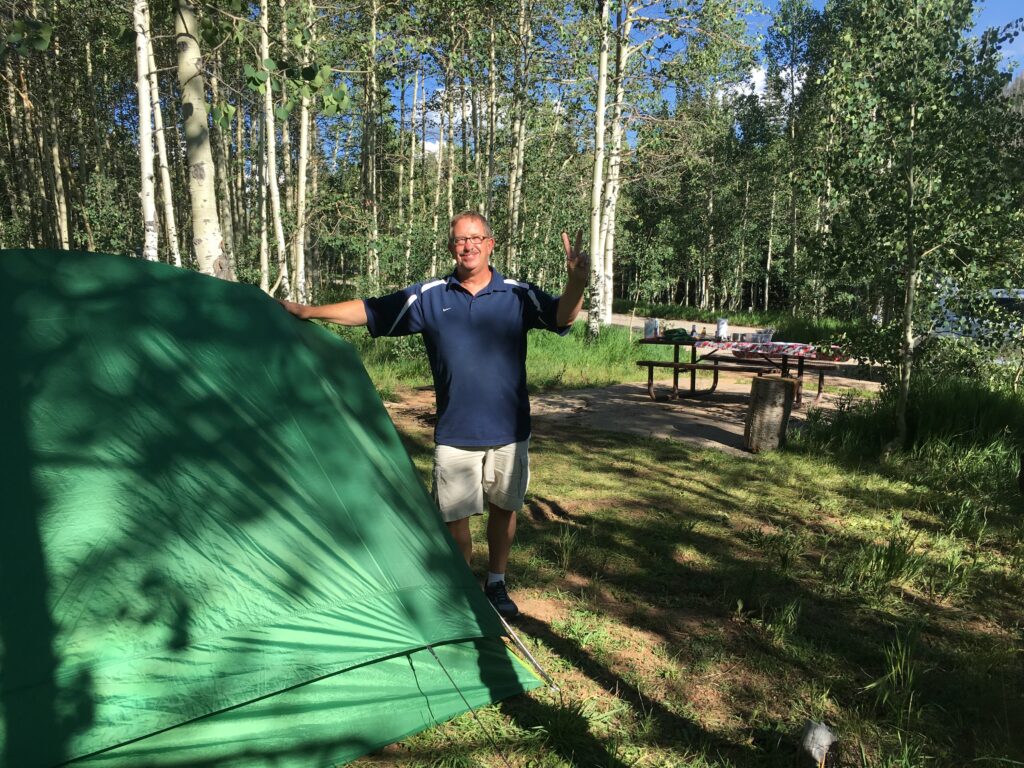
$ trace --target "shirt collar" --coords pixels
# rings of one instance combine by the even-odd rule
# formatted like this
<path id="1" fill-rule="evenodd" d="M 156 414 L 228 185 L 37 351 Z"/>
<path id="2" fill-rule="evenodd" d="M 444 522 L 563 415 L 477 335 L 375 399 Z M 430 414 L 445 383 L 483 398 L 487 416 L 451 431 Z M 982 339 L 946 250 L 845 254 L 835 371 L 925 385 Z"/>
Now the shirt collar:
<path id="1" fill-rule="evenodd" d="M 491 278 L 489 284 L 475 295 L 477 296 L 496 291 L 503 291 L 507 289 L 504 276 L 495 269 L 492 264 L 488 266 L 491 273 Z M 454 269 L 447 279 L 449 287 L 455 285 L 462 286 L 456 275 Z"/>

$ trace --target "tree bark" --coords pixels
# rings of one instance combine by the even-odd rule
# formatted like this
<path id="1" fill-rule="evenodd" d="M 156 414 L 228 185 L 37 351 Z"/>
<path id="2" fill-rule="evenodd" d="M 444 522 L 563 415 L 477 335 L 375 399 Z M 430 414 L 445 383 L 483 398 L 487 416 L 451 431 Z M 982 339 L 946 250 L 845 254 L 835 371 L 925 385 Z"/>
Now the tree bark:
<path id="1" fill-rule="evenodd" d="M 414 220 L 414 197 L 416 164 L 415 160 L 416 152 L 416 109 L 420 78 L 420 72 L 417 66 L 414 77 L 410 123 L 409 161 L 408 168 L 407 217 L 405 224 L 405 234 L 403 270 L 403 283 L 408 281 L 411 269 L 412 231 Z M 399 190 L 400 195 L 403 190 Z"/>
<path id="2" fill-rule="evenodd" d="M 142 257 L 152 262 L 158 260 L 158 228 L 156 211 L 152 111 L 153 102 L 150 90 L 149 40 L 147 18 L 148 0 L 135 0 L 133 8 L 137 73 L 137 85 L 139 136 L 140 174 L 141 183 L 140 196 L 142 208 L 144 233 Z"/>
<path id="3" fill-rule="evenodd" d="M 22 120 L 18 113 L 15 95 L 14 74 L 9 55 L 4 61 L 5 75 L 9 85 L 6 89 L 6 104 L 10 129 L 9 136 L 12 161 L 11 165 L 12 173 L 16 165 L 22 163 L 26 154 L 21 138 L 23 131 Z M 26 186 L 24 177 L 13 180 L 17 204 L 12 199 L 12 206 L 18 205 L 21 209 L 18 218 L 22 219 L 29 233 L 34 232 L 33 213 L 31 195 Z"/>
<path id="4" fill-rule="evenodd" d="M 201 65 L 201 53 L 197 35 L 197 20 L 190 0 L 176 0 L 175 27 L 178 56 L 177 67 L 184 119 L 184 130 L 188 162 L 193 234 L 192 242 L 200 272 L 226 279 L 233 278 L 223 252 L 223 240 L 217 213 L 217 203 L 215 187 L 215 170 L 212 157 L 206 107 L 205 88 Z"/>
<path id="5" fill-rule="evenodd" d="M 485 217 L 490 218 L 493 205 L 494 149 L 496 130 L 497 81 L 496 70 L 496 35 L 493 25 L 490 29 L 488 51 L 489 60 L 488 79 L 488 126 L 486 152 L 487 152 L 485 185 L 486 189 L 485 208 Z"/>
<path id="6" fill-rule="evenodd" d="M 439 212 L 445 144 L 444 133 L 444 111 L 439 114 L 437 160 L 433 203 L 431 261 L 430 275 L 437 275 L 439 256 Z"/>
<path id="7" fill-rule="evenodd" d="M 294 195 L 291 140 L 289 116 L 281 121 L 281 135 L 285 210 L 290 213 L 293 211 Z M 281 51 L 285 53 L 288 49 L 286 10 L 286 0 L 279 0 L 279 4 L 281 16 L 280 20 L 279 37 Z M 282 85 L 281 94 L 281 107 L 285 106 L 287 102 L 287 95 Z"/>
<path id="8" fill-rule="evenodd" d="M 521 239 L 520 229 L 526 136 L 526 104 L 529 86 L 529 69 L 530 43 L 532 34 L 531 19 L 526 0 L 519 0 L 517 21 L 519 50 L 517 51 L 512 90 L 512 122 L 510 140 L 510 163 L 508 189 L 507 216 L 508 221 L 506 266 L 510 272 L 518 269 L 518 246 Z"/>
<path id="9" fill-rule="evenodd" d="M 898 392 L 896 414 L 896 437 L 885 448 L 886 452 L 907 446 L 908 429 L 906 416 L 915 347 L 913 323 L 917 288 L 921 277 L 920 260 L 916 240 L 916 192 L 915 159 L 913 146 L 916 118 L 916 104 L 911 104 L 908 115 L 911 146 L 906 162 L 905 181 L 907 194 L 904 278 L 906 283 L 905 290 L 901 332 L 902 338 L 900 354 Z"/>
<path id="10" fill-rule="evenodd" d="M 229 151 L 224 129 L 217 122 L 213 122 L 213 132 L 215 140 L 211 146 L 214 158 L 215 180 L 218 193 L 218 208 L 223 237 L 223 247 L 231 272 L 235 269 L 234 234 L 231 206 L 231 197 L 227 175 L 229 159 Z M 210 79 L 212 105 L 222 109 L 219 88 L 222 68 L 218 55 L 218 60 Z"/>
<path id="11" fill-rule="evenodd" d="M 259 193 L 259 216 L 260 238 L 259 254 L 260 268 L 260 289 L 270 295 L 269 223 L 268 208 L 268 189 L 269 183 L 267 177 L 266 147 L 262 145 L 266 140 L 265 130 L 260 130 L 260 146 L 257 177 Z M 265 85 L 269 86 L 269 79 Z"/>
<path id="12" fill-rule="evenodd" d="M 268 77 L 264 84 L 264 102 L 263 106 L 264 120 L 264 134 L 266 165 L 265 179 L 269 193 L 270 203 L 270 217 L 273 224 L 278 272 L 276 285 L 286 296 L 291 295 L 291 290 L 286 243 L 283 227 L 276 155 L 276 134 L 274 112 L 272 78 L 267 69 Z M 268 0 L 260 0 L 260 48 L 261 62 L 265 62 L 270 58 L 269 43 L 269 13 Z M 270 289 L 271 294 L 277 289 Z"/>
<path id="13" fill-rule="evenodd" d="M 776 205 L 776 190 L 773 182 L 771 197 L 767 249 L 767 253 L 764 282 L 763 309 L 767 312 L 769 308 L 769 297 L 770 273 L 772 265 L 775 215 Z"/>
<path id="14" fill-rule="evenodd" d="M 161 186 L 164 218 L 166 234 L 173 264 L 178 267 L 182 266 L 174 206 L 174 196 L 170 173 L 164 126 L 160 101 L 158 77 L 152 40 L 150 31 L 151 27 L 148 3 L 144 3 L 145 7 L 145 17 L 149 87 L 151 101 L 157 152 L 157 157 Z"/>
<path id="15" fill-rule="evenodd" d="M 609 156 L 607 180 L 605 184 L 602 205 L 601 238 L 600 258 L 602 263 L 601 323 L 610 325 L 612 318 L 614 283 L 614 256 L 617 202 L 620 190 L 619 185 L 624 128 L 623 123 L 623 104 L 625 96 L 625 75 L 628 59 L 631 53 L 630 46 L 631 33 L 634 19 L 632 7 L 628 7 L 624 16 L 620 6 L 616 36 L 615 92 L 611 120 L 611 151 Z"/>
<path id="16" fill-rule="evenodd" d="M 300 99 L 299 128 L 299 139 L 296 188 L 296 225 L 293 242 L 294 253 L 293 264 L 294 287 L 296 300 L 301 303 L 306 303 L 310 300 L 306 269 L 305 249 L 306 243 L 306 195 L 309 149 L 310 97 L 304 91 Z M 306 42 L 303 47 L 302 58 L 303 67 L 309 66 L 311 58 L 310 52 L 311 42 Z M 305 5 L 305 23 L 312 29 L 312 0 Z"/>
<path id="17" fill-rule="evenodd" d="M 600 30 L 597 82 L 597 92 L 595 102 L 595 141 L 591 196 L 590 244 L 591 262 L 591 284 L 588 310 L 588 335 L 593 338 L 599 335 L 601 327 L 601 313 L 604 297 L 604 263 L 601 236 L 601 217 L 605 154 L 605 120 L 608 74 L 609 20 L 609 0 L 598 0 Z"/>
<path id="18" fill-rule="evenodd" d="M 377 26 L 380 7 L 377 0 L 371 0 L 365 82 L 365 104 L 363 128 L 363 153 L 362 162 L 363 202 L 368 218 L 367 274 L 371 290 L 376 290 L 380 283 L 379 220 L 377 153 L 377 116 L 378 112 L 377 97 Z"/>

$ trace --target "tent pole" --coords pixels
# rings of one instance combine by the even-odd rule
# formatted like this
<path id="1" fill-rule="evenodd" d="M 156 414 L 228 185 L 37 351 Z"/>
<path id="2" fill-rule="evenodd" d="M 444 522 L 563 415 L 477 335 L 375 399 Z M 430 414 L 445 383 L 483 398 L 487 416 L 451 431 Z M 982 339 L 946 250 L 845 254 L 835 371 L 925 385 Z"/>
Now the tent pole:
<path id="1" fill-rule="evenodd" d="M 526 658 L 538 674 L 553 691 L 558 692 L 560 690 L 553 680 L 540 665 L 511 627 L 504 617 L 496 611 L 495 612 L 505 629 L 508 636 L 516 647 Z"/>

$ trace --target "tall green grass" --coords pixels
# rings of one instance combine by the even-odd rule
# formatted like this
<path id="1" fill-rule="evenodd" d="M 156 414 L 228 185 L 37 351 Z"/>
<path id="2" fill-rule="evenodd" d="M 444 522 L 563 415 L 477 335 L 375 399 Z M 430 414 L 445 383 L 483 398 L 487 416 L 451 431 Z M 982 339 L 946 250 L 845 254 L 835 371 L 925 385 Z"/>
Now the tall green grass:
<path id="1" fill-rule="evenodd" d="M 531 392 L 553 389 L 599 387 L 642 378 L 635 361 L 641 358 L 670 359 L 672 351 L 667 347 L 636 347 L 637 334 L 623 327 L 605 326 L 597 340 L 588 340 L 584 322 L 577 322 L 567 336 L 538 331 L 529 334 L 527 364 L 528 386 Z M 402 388 L 428 386 L 432 381 L 424 344 L 420 336 L 372 339 L 363 328 L 352 329 L 329 326 L 333 332 L 355 345 L 376 387 L 384 399 L 393 399 Z"/>
<path id="2" fill-rule="evenodd" d="M 926 479 L 931 486 L 941 490 L 974 496 L 1015 494 L 1019 455 L 1024 448 L 1024 396 L 1007 388 L 993 388 L 987 380 L 958 376 L 942 376 L 938 371 L 920 370 L 913 380 L 907 413 L 908 441 L 905 451 L 888 457 L 885 464 L 899 475 Z M 816 411 L 811 413 L 804 431 L 797 437 L 795 444 L 811 450 L 824 450 L 841 457 L 858 461 L 880 459 L 884 447 L 894 436 L 896 394 L 890 387 L 876 400 L 849 403 L 835 412 Z"/>
<path id="3" fill-rule="evenodd" d="M 530 334 L 527 361 L 528 385 L 531 391 L 550 389 L 599 387 L 642 378 L 635 361 L 641 358 L 671 359 L 670 347 L 637 347 L 635 342 L 637 335 L 625 327 L 605 326 L 597 340 L 589 340 L 586 335 L 586 325 L 578 321 L 567 336 L 561 337 L 555 334 L 534 332 Z"/>

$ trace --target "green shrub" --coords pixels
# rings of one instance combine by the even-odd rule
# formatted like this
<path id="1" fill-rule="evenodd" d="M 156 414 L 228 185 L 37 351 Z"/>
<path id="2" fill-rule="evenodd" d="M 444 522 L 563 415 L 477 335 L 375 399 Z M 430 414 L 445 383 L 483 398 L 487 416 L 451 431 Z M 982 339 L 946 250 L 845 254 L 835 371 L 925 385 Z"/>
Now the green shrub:
<path id="1" fill-rule="evenodd" d="M 940 490 L 977 496 L 983 494 L 1010 497 L 1018 493 L 1015 482 L 1020 453 L 1024 446 L 1024 397 L 1007 388 L 994 386 L 985 378 L 945 375 L 938 369 L 920 369 L 912 382 L 907 414 L 908 443 L 905 451 L 887 458 L 887 467 L 898 476 L 917 478 Z M 793 445 L 811 450 L 823 450 L 848 460 L 880 460 L 883 448 L 894 435 L 896 396 L 894 388 L 888 386 L 879 398 L 869 401 L 848 401 L 834 412 L 815 411 L 810 414 L 805 430 L 794 437 Z"/>

